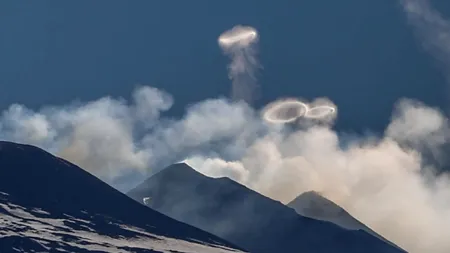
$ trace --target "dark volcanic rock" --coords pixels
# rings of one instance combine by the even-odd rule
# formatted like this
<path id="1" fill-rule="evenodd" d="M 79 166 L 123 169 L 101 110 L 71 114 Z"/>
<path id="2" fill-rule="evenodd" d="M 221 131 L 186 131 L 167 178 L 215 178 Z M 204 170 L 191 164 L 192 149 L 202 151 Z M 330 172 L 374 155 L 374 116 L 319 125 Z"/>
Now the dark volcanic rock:
<path id="1" fill-rule="evenodd" d="M 349 229 L 355 230 L 365 228 L 367 228 L 367 231 L 371 233 L 375 233 L 349 214 L 348 212 L 333 202 L 323 197 L 319 194 L 313 191 L 309 191 L 311 192 L 306 192 L 300 195 L 289 203 L 287 206 L 291 207 L 298 213 L 304 216 L 320 220 L 330 221 L 342 227 Z"/>
<path id="2" fill-rule="evenodd" d="M 213 179 L 200 174 L 185 164 L 175 164 L 154 175 L 127 194 L 142 204 L 145 197 L 148 206 L 174 218 L 205 230 L 221 237 L 252 252 L 273 253 L 284 252 L 323 253 L 343 252 L 348 253 L 384 253 L 405 252 L 363 231 L 347 230 L 329 222 L 320 221 L 299 215 L 292 209 L 278 202 L 261 195 L 227 178 Z"/>
<path id="3" fill-rule="evenodd" d="M 80 168 L 62 159 L 56 157 L 36 147 L 0 141 L 0 252 L 90 252 L 163 252 L 231 252 L 226 247 L 237 248 L 228 242 L 201 230 L 175 220 L 141 205 Z"/>
<path id="4" fill-rule="evenodd" d="M 319 220 L 328 221 L 347 229 L 354 230 L 361 230 L 365 231 L 370 234 L 393 245 L 395 245 L 390 242 L 380 235 L 355 218 L 344 209 L 338 205 L 333 202 L 322 196 L 319 193 L 312 191 L 306 192 L 300 195 L 293 200 L 287 205 L 295 210 L 298 214 L 315 219 Z"/>

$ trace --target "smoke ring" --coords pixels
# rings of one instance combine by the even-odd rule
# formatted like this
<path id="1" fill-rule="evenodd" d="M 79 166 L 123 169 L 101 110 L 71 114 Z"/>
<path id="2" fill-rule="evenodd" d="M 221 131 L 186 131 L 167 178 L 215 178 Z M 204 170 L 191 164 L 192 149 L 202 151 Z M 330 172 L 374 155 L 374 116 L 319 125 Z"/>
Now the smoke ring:
<path id="1" fill-rule="evenodd" d="M 247 47 L 258 39 L 258 35 L 257 31 L 253 27 L 245 26 L 238 25 L 227 31 L 226 31 L 219 36 L 218 41 L 219 45 L 223 48 L 228 48 L 236 46 L 245 47 Z"/>
<path id="2" fill-rule="evenodd" d="M 335 113 L 336 112 L 336 108 L 332 106 L 326 105 L 322 105 L 320 106 L 316 106 L 308 109 L 305 114 L 304 116 L 305 118 L 314 119 L 321 119 L 331 115 Z"/>
<path id="3" fill-rule="evenodd" d="M 264 108 L 262 115 L 263 119 L 271 123 L 283 124 L 284 123 L 290 123 L 305 115 L 309 109 L 308 105 L 296 99 L 286 99 L 288 100 L 276 101 L 271 103 Z M 293 107 L 296 109 L 295 114 L 291 116 L 289 115 L 283 115 L 281 112 L 287 108 L 285 107 Z"/>

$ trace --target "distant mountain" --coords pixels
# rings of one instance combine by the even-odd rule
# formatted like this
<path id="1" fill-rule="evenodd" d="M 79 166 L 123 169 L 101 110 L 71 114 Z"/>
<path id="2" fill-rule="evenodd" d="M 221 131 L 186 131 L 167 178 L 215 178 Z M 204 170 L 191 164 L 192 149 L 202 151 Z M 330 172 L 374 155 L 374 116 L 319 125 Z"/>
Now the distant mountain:
<path id="1" fill-rule="evenodd" d="M 365 225 L 355 218 L 344 209 L 330 200 L 329 200 L 318 193 L 314 191 L 310 191 L 301 194 L 293 200 L 287 205 L 295 210 L 299 214 L 311 218 L 318 220 L 328 221 L 347 229 L 354 230 L 362 230 L 368 233 L 397 247 L 397 246 L 390 242 L 386 239 Z"/>
<path id="2" fill-rule="evenodd" d="M 35 147 L 0 141 L 0 253 L 19 252 L 164 252 L 214 253 L 237 252 L 236 247 L 222 239 L 201 230 L 174 220 L 162 214 L 141 205 L 80 168 Z"/>
<path id="3" fill-rule="evenodd" d="M 228 178 L 211 178 L 199 173 L 184 163 L 179 163 L 171 166 L 154 175 L 127 194 L 135 200 L 176 219 L 187 223 L 219 236 L 251 252 L 264 253 L 292 252 L 313 253 L 331 253 L 335 252 L 356 253 L 398 253 L 403 251 L 363 231 L 347 230 L 329 222 L 320 221 L 299 215 L 292 209 L 279 202 L 270 199 L 235 182 Z"/>

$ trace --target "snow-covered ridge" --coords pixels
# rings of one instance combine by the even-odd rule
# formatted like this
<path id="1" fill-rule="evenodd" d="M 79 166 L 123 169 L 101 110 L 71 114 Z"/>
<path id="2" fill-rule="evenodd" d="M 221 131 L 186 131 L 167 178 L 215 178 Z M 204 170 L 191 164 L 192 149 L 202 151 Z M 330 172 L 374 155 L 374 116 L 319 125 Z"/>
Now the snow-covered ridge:
<path id="1" fill-rule="evenodd" d="M 97 179 L 80 168 L 69 163 L 61 163 L 59 159 L 34 147 L 12 143 L 0 142 L 0 253 L 19 252 L 29 253 L 34 252 L 112 252 L 117 253 L 136 252 L 225 253 L 240 252 L 231 244 L 213 235 L 177 221 L 152 210 L 144 207 Z"/>
<path id="2" fill-rule="evenodd" d="M 136 252 L 136 250 L 150 250 L 169 253 L 175 251 L 189 253 L 223 253 L 240 252 L 235 250 L 224 247 L 199 243 L 195 243 L 152 234 L 145 231 L 139 228 L 123 224 L 114 224 L 128 234 L 133 233 L 133 237 L 127 237 L 119 235 L 115 238 L 105 235 L 98 234 L 94 229 L 90 227 L 90 221 L 69 217 L 65 219 L 54 219 L 48 212 L 37 211 L 41 216 L 35 216 L 32 212 L 22 207 L 9 203 L 4 204 L 0 203 L 0 239 L 0 243 L 3 239 L 18 237 L 26 238 L 34 242 L 40 246 L 36 251 L 49 252 L 57 251 L 64 252 L 73 252 L 74 249 L 80 250 L 84 250 L 127 253 L 128 252 Z M 10 252 L 29 252 L 28 250 L 12 247 Z"/>

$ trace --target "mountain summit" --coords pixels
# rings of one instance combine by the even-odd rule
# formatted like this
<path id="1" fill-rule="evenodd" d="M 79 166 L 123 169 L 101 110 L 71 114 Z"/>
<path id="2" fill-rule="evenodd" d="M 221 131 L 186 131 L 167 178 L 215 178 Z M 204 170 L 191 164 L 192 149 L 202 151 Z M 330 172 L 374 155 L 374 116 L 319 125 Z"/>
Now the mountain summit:
<path id="1" fill-rule="evenodd" d="M 355 218 L 344 209 L 330 200 L 324 197 L 319 193 L 314 191 L 310 191 L 301 194 L 293 200 L 287 205 L 295 210 L 299 214 L 303 216 L 312 218 L 318 220 L 328 221 L 340 226 L 346 229 L 353 230 L 362 230 L 390 244 L 395 245 L 377 233 Z"/>
<path id="2" fill-rule="evenodd" d="M 222 239 L 201 230 L 174 220 L 162 214 L 141 205 L 80 168 L 62 159 L 56 157 L 36 147 L 0 141 L 0 252 L 150 252 L 184 252 L 195 253 L 236 252 L 236 247 Z"/>
<path id="3" fill-rule="evenodd" d="M 334 223 L 344 228 L 354 230 L 363 229 L 372 234 L 376 233 L 371 230 L 362 223 L 350 215 L 347 211 L 318 193 L 314 191 L 310 191 L 301 194 L 293 200 L 287 205 L 292 208 L 301 215 L 315 219 L 320 220 L 329 221 Z"/>
<path id="4" fill-rule="evenodd" d="M 315 253 L 331 253 L 335 252 L 358 253 L 395 253 L 403 251 L 363 231 L 348 230 L 331 223 L 302 216 L 281 203 L 268 198 L 235 182 L 228 178 L 211 178 L 199 173 L 184 163 L 179 163 L 169 167 L 152 176 L 127 194 L 137 201 L 178 220 L 200 228 L 223 238 L 251 252 L 266 253 L 290 252 Z"/>

